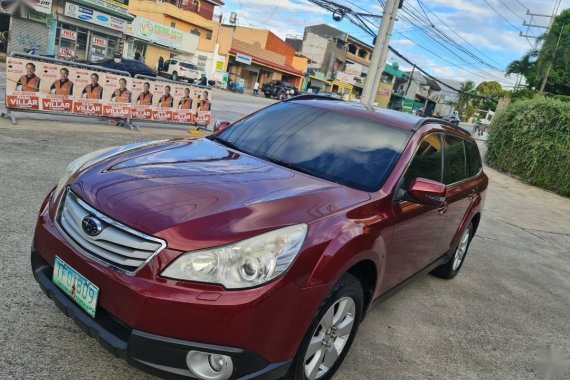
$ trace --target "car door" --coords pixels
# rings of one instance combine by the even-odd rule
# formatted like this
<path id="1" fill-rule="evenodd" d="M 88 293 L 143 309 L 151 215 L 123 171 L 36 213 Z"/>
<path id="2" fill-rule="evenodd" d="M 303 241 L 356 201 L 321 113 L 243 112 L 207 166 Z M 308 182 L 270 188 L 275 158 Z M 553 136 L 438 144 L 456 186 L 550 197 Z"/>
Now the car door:
<path id="1" fill-rule="evenodd" d="M 445 219 L 445 208 L 440 208 L 423 205 L 411 201 L 404 200 L 394 202 L 393 209 L 395 221 L 392 239 L 385 262 L 386 267 L 382 289 L 387 290 L 400 283 L 427 266 L 443 253 L 440 246 L 440 238 Z M 417 178 L 423 178 L 441 182 L 443 174 L 442 134 L 433 132 L 422 140 L 400 183 L 399 189 L 404 191 L 408 189 L 413 180 Z"/>
<path id="2" fill-rule="evenodd" d="M 446 186 L 447 213 L 442 236 L 443 250 L 448 251 L 451 247 L 452 241 L 462 224 L 462 221 L 470 205 L 470 203 L 476 195 L 476 191 L 473 182 L 468 180 L 468 167 L 465 148 L 465 140 L 457 136 L 445 134 L 444 139 L 444 171 L 443 182 Z"/>

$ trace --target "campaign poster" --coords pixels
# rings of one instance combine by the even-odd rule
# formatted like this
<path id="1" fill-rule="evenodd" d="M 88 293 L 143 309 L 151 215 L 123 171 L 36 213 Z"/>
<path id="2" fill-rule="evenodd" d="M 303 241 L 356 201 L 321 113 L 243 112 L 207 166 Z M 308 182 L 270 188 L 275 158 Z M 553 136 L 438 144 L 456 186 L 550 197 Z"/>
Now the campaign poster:
<path id="1" fill-rule="evenodd" d="M 152 86 L 150 81 L 139 79 L 132 79 L 133 106 L 132 107 L 132 118 L 142 120 L 152 120 L 152 108 L 151 108 L 156 100 L 153 92 L 151 86 Z"/>
<path id="2" fill-rule="evenodd" d="M 167 82 L 155 81 L 153 83 L 153 88 L 154 96 L 156 100 L 156 104 L 152 110 L 152 116 L 153 120 L 158 121 L 171 122 L 173 119 L 173 115 L 174 99 L 172 94 L 172 90 L 173 84 Z"/>
<path id="3" fill-rule="evenodd" d="M 73 112 L 73 99 L 75 87 L 74 79 L 75 75 L 75 69 L 70 67 L 62 66 L 50 63 L 42 63 L 42 74 L 43 80 L 40 87 L 41 93 L 41 108 L 43 111 L 56 112 Z"/>
<path id="4" fill-rule="evenodd" d="M 10 109 L 33 110 L 39 110 L 39 99 L 41 82 L 40 71 L 38 68 L 38 62 L 11 57 L 7 57 L 6 68 L 6 106 Z"/>
<path id="5" fill-rule="evenodd" d="M 132 78 L 126 76 L 108 73 L 106 73 L 105 76 L 103 102 L 103 116 L 115 118 L 131 118 L 132 114 Z"/>
<path id="6" fill-rule="evenodd" d="M 195 119 L 195 113 L 192 107 L 192 100 L 191 91 L 189 86 L 181 85 L 174 85 L 174 105 L 173 118 L 172 122 L 179 123 L 193 124 Z"/>
<path id="7" fill-rule="evenodd" d="M 81 114 L 91 116 L 101 116 L 102 114 L 104 89 L 103 85 L 105 78 L 105 73 L 97 71 L 81 68 L 74 69 L 74 94 L 73 113 Z"/>
<path id="8" fill-rule="evenodd" d="M 196 117 L 196 123 L 201 125 L 205 125 L 210 123 L 211 115 L 211 108 L 212 96 L 211 92 L 207 89 L 197 87 L 193 87 L 192 91 L 194 102 L 193 107 L 195 111 Z"/>

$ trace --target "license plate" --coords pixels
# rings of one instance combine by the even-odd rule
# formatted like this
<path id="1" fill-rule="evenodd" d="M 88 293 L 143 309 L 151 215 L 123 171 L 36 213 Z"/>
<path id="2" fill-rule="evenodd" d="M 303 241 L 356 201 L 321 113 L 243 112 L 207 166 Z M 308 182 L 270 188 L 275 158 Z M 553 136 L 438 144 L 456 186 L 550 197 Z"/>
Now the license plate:
<path id="1" fill-rule="evenodd" d="M 70 297 L 92 317 L 95 317 L 96 307 L 99 292 L 99 288 L 92 283 L 57 256 L 56 255 L 52 281 L 60 288 L 60 289 Z"/>

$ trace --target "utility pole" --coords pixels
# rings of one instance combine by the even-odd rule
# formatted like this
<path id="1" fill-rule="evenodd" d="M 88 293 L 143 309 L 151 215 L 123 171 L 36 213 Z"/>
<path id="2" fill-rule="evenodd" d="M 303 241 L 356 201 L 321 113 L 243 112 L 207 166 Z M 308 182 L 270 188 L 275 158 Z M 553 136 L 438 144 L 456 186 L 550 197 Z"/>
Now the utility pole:
<path id="1" fill-rule="evenodd" d="M 566 26 L 565 24 L 564 27 L 563 25 L 559 34 L 556 46 L 552 56 L 552 60 L 549 63 L 539 91 L 541 93 L 543 92 L 547 83 L 550 72 L 552 68 L 555 57 L 560 43 L 561 37 Z"/>
<path id="2" fill-rule="evenodd" d="M 361 103 L 367 105 L 373 105 L 375 100 L 377 91 L 384 68 L 393 27 L 395 20 L 400 0 L 387 0 L 384 9 L 383 15 L 376 40 L 375 47 L 372 55 L 369 72 L 366 80 L 361 99 Z"/>

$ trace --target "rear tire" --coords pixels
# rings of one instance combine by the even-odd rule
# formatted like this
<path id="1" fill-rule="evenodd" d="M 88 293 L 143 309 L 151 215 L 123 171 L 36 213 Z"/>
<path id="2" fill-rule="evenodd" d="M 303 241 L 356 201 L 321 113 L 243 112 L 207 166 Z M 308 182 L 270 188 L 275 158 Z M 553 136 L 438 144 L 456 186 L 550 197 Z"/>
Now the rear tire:
<path id="1" fill-rule="evenodd" d="M 291 380 L 326 380 L 331 379 L 342 363 L 355 337 L 362 317 L 364 301 L 362 285 L 355 277 L 347 273 L 337 282 L 326 296 L 305 336 L 295 357 L 286 379 Z"/>
<path id="2" fill-rule="evenodd" d="M 471 221 L 464 231 L 463 231 L 459 242 L 448 262 L 434 269 L 431 273 L 432 274 L 438 277 L 446 279 L 451 279 L 455 277 L 458 273 L 462 266 L 465 260 L 473 235 L 473 225 Z"/>
<path id="3" fill-rule="evenodd" d="M 264 92 L 264 94 L 266 98 L 270 98 L 271 96 L 271 94 L 266 92 Z"/>
<path id="4" fill-rule="evenodd" d="M 287 100 L 287 95 L 286 93 L 282 91 L 282 93 L 281 91 L 278 95 L 278 99 L 281 101 L 285 100 L 286 98 Z"/>

